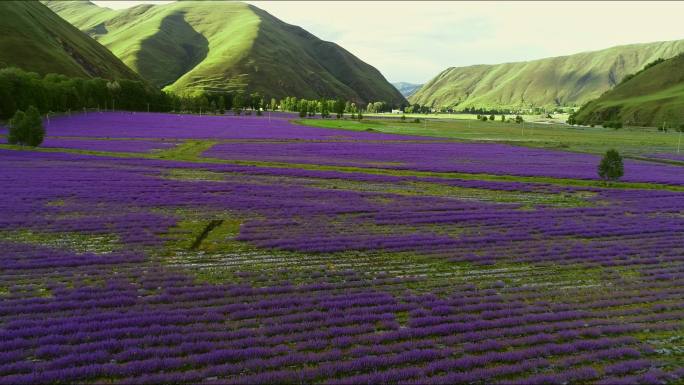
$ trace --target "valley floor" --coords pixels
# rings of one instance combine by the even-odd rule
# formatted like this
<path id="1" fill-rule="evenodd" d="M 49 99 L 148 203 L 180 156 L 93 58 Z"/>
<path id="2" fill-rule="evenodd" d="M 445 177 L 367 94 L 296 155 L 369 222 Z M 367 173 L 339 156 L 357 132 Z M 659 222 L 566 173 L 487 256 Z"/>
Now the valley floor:
<path id="1" fill-rule="evenodd" d="M 285 116 L 243 117 L 129 113 L 91 113 L 51 119 L 44 147 L 31 149 L 0 144 L 0 248 L 0 383 L 473 383 L 673 383 L 684 378 L 684 243 L 684 164 L 673 149 L 673 134 L 570 129 L 554 131 L 552 126 L 472 122 L 397 123 L 382 120 L 346 121 L 307 119 L 296 125 Z M 624 180 L 607 186 L 596 179 L 596 167 L 606 146 L 617 146 L 637 159 L 626 159 Z"/>

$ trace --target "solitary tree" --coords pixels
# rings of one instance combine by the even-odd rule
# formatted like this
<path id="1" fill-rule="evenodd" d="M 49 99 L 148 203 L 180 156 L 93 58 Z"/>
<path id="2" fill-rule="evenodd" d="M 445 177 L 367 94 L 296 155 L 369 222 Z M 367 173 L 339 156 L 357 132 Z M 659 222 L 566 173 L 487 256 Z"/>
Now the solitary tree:
<path id="1" fill-rule="evenodd" d="M 495 115 L 493 114 L 491 114 L 489 118 L 490 121 L 494 121 L 495 119 Z"/>
<path id="2" fill-rule="evenodd" d="M 608 150 L 602 159 L 598 167 L 598 175 L 603 179 L 606 184 L 610 181 L 616 181 L 624 175 L 623 158 L 616 150 L 612 149 Z"/>
<path id="3" fill-rule="evenodd" d="M 517 115 L 515 119 L 515 122 L 519 124 L 524 122 L 524 119 L 521 117 L 523 116 Z"/>
<path id="4" fill-rule="evenodd" d="M 41 144 L 44 138 L 45 132 L 39 112 L 34 106 L 30 106 L 25 113 L 18 109 L 10 121 L 10 125 L 8 135 L 8 143 L 24 145 L 35 147 Z"/>

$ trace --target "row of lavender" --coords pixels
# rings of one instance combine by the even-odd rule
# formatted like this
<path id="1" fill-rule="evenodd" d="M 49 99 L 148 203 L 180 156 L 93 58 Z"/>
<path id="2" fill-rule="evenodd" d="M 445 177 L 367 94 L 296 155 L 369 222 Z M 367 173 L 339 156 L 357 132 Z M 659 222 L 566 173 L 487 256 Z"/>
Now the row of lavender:
<path id="1" fill-rule="evenodd" d="M 580 303 L 546 302 L 543 292 L 522 288 L 455 286 L 449 296 L 392 295 L 386 291 L 402 282 L 365 279 L 350 275 L 344 288 L 328 285 L 254 287 L 233 285 L 202 285 L 165 269 L 119 264 L 116 278 L 101 266 L 43 270 L 52 298 L 11 298 L 0 310 L 6 320 L 1 335 L 4 341 L 0 370 L 3 383 L 66 383 L 101 380 L 128 383 L 196 383 L 202 381 L 217 383 L 282 383 L 305 382 L 348 383 L 466 383 L 470 382 L 541 383 L 657 383 L 672 380 L 683 374 L 681 369 L 663 371 L 651 358 L 654 352 L 629 334 L 645 328 L 664 333 L 680 330 L 681 311 L 671 311 L 645 296 L 663 289 L 651 284 L 644 287 L 626 285 L 616 299 L 639 297 L 628 302 L 641 311 L 616 308 L 599 300 L 585 299 Z M 76 275 L 102 279 L 102 285 L 68 288 L 59 283 Z M 408 322 L 397 318 L 401 314 L 408 314 Z M 9 254 L 21 251 L 9 247 Z"/>
<path id="2" fill-rule="evenodd" d="M 168 149 L 179 143 L 179 139 L 199 139 L 228 140 L 233 142 L 219 144 L 205 152 L 204 156 L 229 160 L 268 161 L 317 165 L 333 165 L 441 172 L 481 173 L 485 174 L 590 179 L 597 179 L 597 168 L 600 158 L 595 155 L 546 150 L 497 144 L 469 143 L 458 143 L 426 137 L 414 137 L 368 132 L 358 132 L 300 126 L 287 121 L 288 116 L 277 115 L 270 119 L 264 117 L 202 116 L 167 114 L 124 113 L 91 113 L 53 118 L 47 126 L 47 139 L 44 146 L 48 147 L 117 152 L 148 152 Z M 684 185 L 684 174 L 679 166 L 654 164 L 649 162 L 626 160 L 624 181 Z"/>
<path id="3" fill-rule="evenodd" d="M 683 331 L 684 266 L 681 239 L 684 209 L 680 192 L 578 188 L 550 185 L 303 170 L 25 152 L 1 151 L 3 189 L 0 193 L 0 278 L 0 383 L 86 382 L 153 383 L 277 383 L 310 382 L 333 383 L 656 383 L 674 381 L 684 376 L 681 359 L 669 352 Z M 277 270 L 265 281 L 234 265 L 236 280 L 210 285 L 193 278 L 196 265 L 165 266 L 157 255 L 169 229 L 184 219 L 174 209 L 238 214 L 246 219 L 237 238 L 282 260 L 281 249 L 297 252 L 290 263 L 311 276 L 304 282 L 291 282 Z M 502 281 L 452 279 L 422 274 L 408 263 L 388 263 L 384 272 L 301 265 L 312 254 L 340 261 L 360 253 L 382 265 L 383 252 L 421 255 L 437 264 L 494 267 L 511 264 L 541 271 L 542 284 L 523 273 Z M 488 203 L 426 193 L 400 195 L 389 192 L 397 184 L 417 182 L 435 186 L 482 189 L 495 193 L 592 195 L 583 207 L 567 208 Z M 82 253 L 63 246 L 37 247 L 35 236 L 22 239 L 17 230 L 46 235 L 73 232 L 96 239 L 112 235 L 121 244 L 108 253 Z M 208 181 L 168 178 L 170 172 L 181 169 L 189 172 L 209 169 L 224 180 Z M 177 126 L 202 138 L 231 127 L 197 128 L 194 117 L 191 124 Z M 278 139 L 280 133 L 242 125 L 240 135 Z M 368 138 L 326 138 L 330 131 L 310 131 L 325 149 L 335 142 Z M 575 286 L 554 276 L 558 266 L 580 272 Z M 350 181 L 348 188 L 325 188 L 327 181 Z M 124 115 L 108 129 L 136 123 Z M 373 187 L 375 192 L 353 190 L 354 181 Z M 401 159 L 402 148 L 394 148 L 399 153 L 382 157 Z M 72 133 L 84 137 L 85 125 Z"/>
<path id="4" fill-rule="evenodd" d="M 373 167 L 441 172 L 480 173 L 485 174 L 587 179 L 597 179 L 597 166 L 601 158 L 595 155 L 546 150 L 497 144 L 469 143 L 431 143 L 427 142 L 383 143 L 356 141 L 343 142 L 329 141 L 328 142 L 290 143 L 228 143 L 218 144 L 204 154 L 204 156 L 235 160 L 253 160 L 363 167 Z M 626 160 L 624 181 L 658 183 L 680 185 L 684 184 L 684 174 L 679 166 L 655 165 L 647 162 Z"/>
<path id="5" fill-rule="evenodd" d="M 1 231 L 76 232 L 93 235 L 116 234 L 123 247 L 103 256 L 3 241 L 0 263 L 4 294 L 0 304 L 0 383 L 74 382 L 169 383 L 173 382 L 260 383 L 324 382 L 335 383 L 466 383 L 470 382 L 539 383 L 650 383 L 671 381 L 683 375 L 681 362 L 667 361 L 636 336 L 646 328 L 654 336 L 680 335 L 684 289 L 684 270 L 680 241 L 684 220 L 681 193 L 592 189 L 594 206 L 579 208 L 538 207 L 534 211 L 520 210 L 520 205 L 486 203 L 453 198 L 323 189 L 305 181 L 346 178 L 380 185 L 428 179 L 300 170 L 2 151 Z M 163 236 L 180 218 L 159 210 L 180 208 L 259 214 L 243 225 L 240 237 L 251 244 L 305 252 L 341 252 L 355 249 L 409 251 L 458 262 L 497 263 L 508 261 L 555 265 L 599 266 L 605 283 L 594 289 L 535 286 L 511 281 L 490 286 L 453 285 L 440 295 L 407 291 L 419 280 L 430 281 L 437 277 L 410 277 L 401 272 L 373 278 L 362 271 L 327 271 L 311 284 L 272 283 L 264 287 L 246 284 L 203 284 L 189 277 L 189 271 L 166 268 L 150 257 L 150 249 L 162 247 Z M 428 180 L 433 183 L 505 191 L 571 193 L 580 189 L 515 183 Z M 207 169 L 227 176 L 224 181 L 186 181 L 163 178 L 169 169 Z M 435 231 L 452 227 L 461 229 L 453 234 Z M 369 227 L 383 230 L 368 234 Z"/>

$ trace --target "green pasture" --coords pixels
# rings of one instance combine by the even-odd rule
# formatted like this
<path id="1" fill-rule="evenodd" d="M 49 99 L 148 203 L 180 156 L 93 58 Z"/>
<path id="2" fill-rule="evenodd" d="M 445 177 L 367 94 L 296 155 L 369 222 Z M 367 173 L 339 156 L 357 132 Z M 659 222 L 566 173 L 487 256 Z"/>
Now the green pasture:
<path id="1" fill-rule="evenodd" d="M 546 124 L 525 122 L 521 124 L 492 121 L 485 122 L 471 119 L 422 119 L 418 124 L 410 120 L 389 119 L 371 118 L 373 119 L 351 120 L 345 119 L 341 120 L 303 119 L 297 122 L 306 125 L 316 127 L 387 133 L 417 136 L 426 136 L 452 139 L 460 141 L 496 142 L 533 147 L 602 154 L 609 149 L 614 148 L 626 155 L 641 155 L 657 153 L 677 153 L 680 134 L 672 131 L 662 132 L 655 129 L 634 128 L 612 129 L 599 127 L 570 126 L 563 124 Z M 684 153 L 684 141 L 680 150 Z"/>

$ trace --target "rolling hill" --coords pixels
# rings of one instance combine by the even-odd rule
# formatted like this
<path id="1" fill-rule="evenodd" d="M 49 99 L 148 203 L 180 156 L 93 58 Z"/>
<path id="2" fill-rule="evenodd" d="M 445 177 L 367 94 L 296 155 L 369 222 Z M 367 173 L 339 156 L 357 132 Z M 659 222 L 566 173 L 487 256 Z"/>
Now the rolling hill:
<path id="1" fill-rule="evenodd" d="M 626 75 L 637 72 L 648 63 L 660 58 L 670 58 L 684 51 L 684 40 L 618 46 L 598 51 L 586 52 L 565 56 L 522 62 L 449 68 L 435 77 L 409 98 L 409 102 L 424 105 L 464 108 L 468 107 L 483 108 L 517 108 L 571 106 L 579 106 L 597 97 L 620 82 Z"/>
<path id="2" fill-rule="evenodd" d="M 62 17 L 106 46 L 124 62 L 153 84 L 178 93 L 206 90 L 219 90 L 259 92 L 270 97 L 296 96 L 310 99 L 322 97 L 341 97 L 360 102 L 382 100 L 394 104 L 405 104 L 406 100 L 377 70 L 334 43 L 323 41 L 299 27 L 287 24 L 255 6 L 236 2 L 184 1 L 161 5 L 142 5 L 118 11 L 100 7 L 86 1 L 50 2 L 45 3 Z"/>
<path id="3" fill-rule="evenodd" d="M 684 122 L 684 53 L 655 65 L 638 73 L 632 78 L 624 82 L 582 107 L 576 114 L 575 118 L 578 122 L 586 124 L 600 124 L 606 121 L 620 121 L 627 125 L 640 126 L 653 126 L 680 127 Z"/>
<path id="4" fill-rule="evenodd" d="M 51 72 L 76 77 L 90 77 L 140 79 L 138 75 L 129 68 L 107 49 L 94 40 L 65 21 L 38 1 L 0 1 L 0 68 L 9 67 L 16 67 L 43 75 Z"/>
<path id="5" fill-rule="evenodd" d="M 405 82 L 396 82 L 391 84 L 405 97 L 408 97 L 415 93 L 416 91 L 422 87 L 422 84 L 417 84 Z"/>

